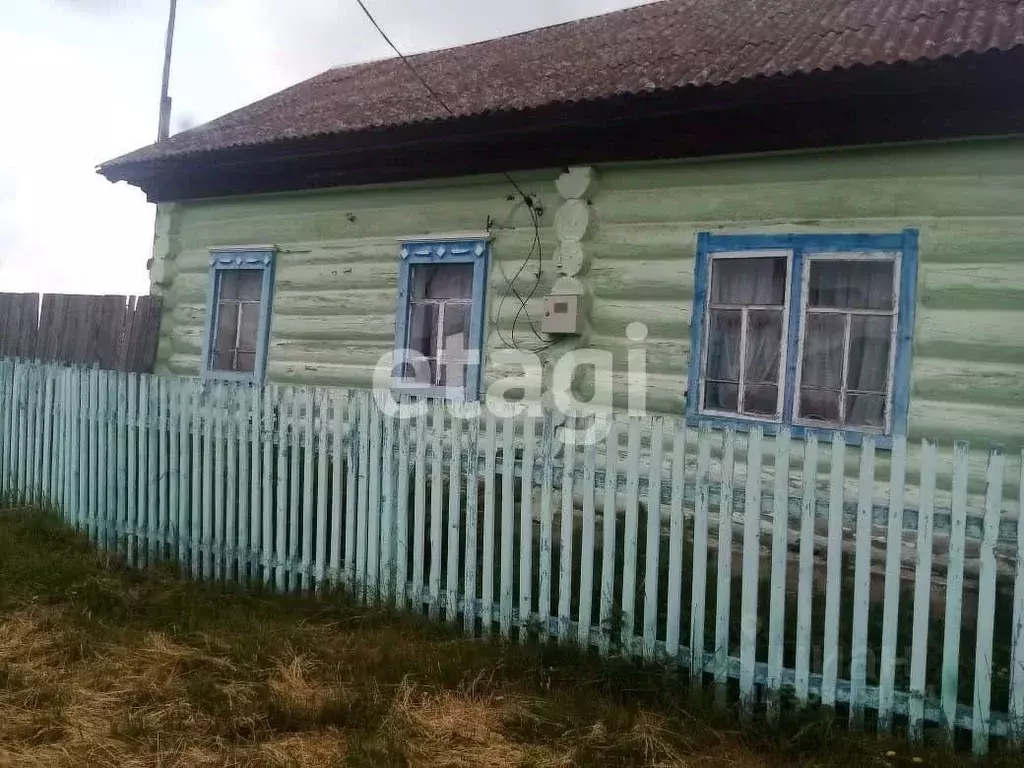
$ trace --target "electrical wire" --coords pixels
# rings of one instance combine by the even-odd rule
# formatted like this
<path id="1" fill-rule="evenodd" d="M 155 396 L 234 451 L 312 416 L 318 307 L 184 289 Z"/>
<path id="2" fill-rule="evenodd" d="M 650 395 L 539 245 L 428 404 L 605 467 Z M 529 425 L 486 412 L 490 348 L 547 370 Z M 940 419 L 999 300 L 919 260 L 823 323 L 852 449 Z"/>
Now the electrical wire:
<path id="1" fill-rule="evenodd" d="M 498 335 L 504 345 L 518 349 L 515 340 L 515 329 L 521 314 L 525 312 L 530 329 L 534 336 L 545 345 L 540 351 L 554 345 L 538 333 L 528 310 L 526 302 L 533 298 L 540 283 L 543 265 L 543 251 L 540 233 L 540 216 L 533 198 L 524 191 L 508 172 L 502 172 L 502 176 L 512 186 L 527 208 L 534 231 L 534 240 L 530 250 L 510 282 L 506 278 L 507 288 L 498 305 L 498 314 L 500 319 L 500 309 L 510 291 L 521 304 L 514 317 L 511 330 L 511 345 L 506 341 L 498 328 Z M 382 38 L 425 89 L 453 119 L 457 116 L 441 96 L 431 86 L 411 62 L 394 43 L 374 17 L 362 0 L 355 0 L 359 7 Z M 538 266 L 536 279 L 525 300 L 513 285 L 530 261 L 535 250 L 538 254 Z"/>

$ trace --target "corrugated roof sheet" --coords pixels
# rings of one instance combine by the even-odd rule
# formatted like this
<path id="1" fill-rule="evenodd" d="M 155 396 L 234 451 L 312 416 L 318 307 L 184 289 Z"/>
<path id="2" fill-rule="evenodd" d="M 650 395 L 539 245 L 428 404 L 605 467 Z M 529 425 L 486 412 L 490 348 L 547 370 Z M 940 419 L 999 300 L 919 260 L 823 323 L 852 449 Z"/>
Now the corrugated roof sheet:
<path id="1" fill-rule="evenodd" d="M 465 46 L 411 56 L 412 63 L 458 117 L 681 87 L 722 84 L 757 77 L 936 58 L 1024 45 L 1024 0 L 666 0 L 656 3 Z M 220 118 L 107 163 L 108 168 L 184 154 L 426 121 L 452 119 L 399 59 L 390 59 L 328 71 Z"/>

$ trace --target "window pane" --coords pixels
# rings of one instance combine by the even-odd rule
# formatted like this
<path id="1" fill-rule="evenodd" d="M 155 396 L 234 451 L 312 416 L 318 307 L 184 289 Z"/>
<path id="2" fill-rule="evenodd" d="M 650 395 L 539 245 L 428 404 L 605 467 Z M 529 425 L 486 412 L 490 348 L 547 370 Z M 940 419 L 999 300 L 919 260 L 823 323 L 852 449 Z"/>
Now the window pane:
<path id="1" fill-rule="evenodd" d="M 239 271 L 235 270 L 218 270 L 219 291 L 218 300 L 232 300 L 238 298 L 238 285 Z"/>
<path id="2" fill-rule="evenodd" d="M 774 385 L 765 385 L 745 385 L 743 414 L 775 417 L 778 409 L 778 387 Z"/>
<path id="3" fill-rule="evenodd" d="M 805 320 L 805 333 L 803 345 L 803 357 L 801 365 L 801 384 L 805 388 L 841 390 L 845 320 L 845 316 L 829 314 L 807 314 Z"/>
<path id="4" fill-rule="evenodd" d="M 472 299 L 474 265 L 470 264 L 449 264 L 447 265 L 423 265 L 413 267 L 412 281 L 413 287 L 413 299 L 438 299 L 451 298 Z"/>
<path id="5" fill-rule="evenodd" d="M 418 352 L 427 357 L 435 357 L 437 352 L 436 344 L 438 311 L 437 305 L 413 304 L 410 311 L 409 342 L 409 348 Z"/>
<path id="6" fill-rule="evenodd" d="M 213 354 L 211 364 L 213 370 L 229 371 L 233 369 L 233 352 L 229 351 L 218 351 Z"/>
<path id="7" fill-rule="evenodd" d="M 786 273 L 787 259 L 780 257 L 718 258 L 712 260 L 711 303 L 716 304 L 742 304 L 783 305 L 786 293 Z"/>
<path id="8" fill-rule="evenodd" d="M 841 394 L 837 391 L 801 387 L 799 415 L 804 419 L 833 422 L 838 422 L 840 414 L 839 402 Z"/>
<path id="9" fill-rule="evenodd" d="M 248 269 L 244 270 L 235 270 L 237 284 L 238 298 L 247 301 L 259 301 L 261 297 L 262 279 L 262 270 L 255 270 Z"/>
<path id="10" fill-rule="evenodd" d="M 469 321 L 471 309 L 470 305 L 447 304 L 444 309 L 443 347 L 446 353 L 446 357 L 450 356 L 464 358 L 466 351 L 469 347 Z"/>
<path id="11" fill-rule="evenodd" d="M 893 285 L 894 265 L 893 261 L 867 261 L 811 260 L 808 288 L 808 306 L 868 309 L 891 309 L 893 305 Z"/>
<path id="12" fill-rule="evenodd" d="M 744 381 L 750 383 L 768 383 L 777 384 L 782 346 L 782 312 L 773 310 L 767 311 L 753 310 L 748 312 L 748 322 Z"/>
<path id="13" fill-rule="evenodd" d="M 238 337 L 238 349 L 253 352 L 257 349 L 257 341 L 259 321 L 260 305 L 257 303 L 240 304 L 241 312 L 241 322 Z"/>
<path id="14" fill-rule="evenodd" d="M 220 302 L 218 311 L 216 333 L 213 347 L 216 351 L 221 352 L 233 350 L 236 344 L 236 339 L 238 304 L 234 302 Z"/>
<path id="15" fill-rule="evenodd" d="M 710 322 L 705 373 L 705 379 L 710 380 L 739 382 L 740 341 L 741 333 L 741 312 L 737 310 L 714 310 L 710 311 Z"/>
<path id="16" fill-rule="evenodd" d="M 439 385 L 455 388 L 460 388 L 465 386 L 467 367 L 465 362 L 446 360 L 439 373 Z"/>
<path id="17" fill-rule="evenodd" d="M 255 353 L 239 352 L 236 357 L 236 365 L 235 370 L 242 372 L 253 372 L 255 364 Z"/>
<path id="18" fill-rule="evenodd" d="M 707 381 L 705 385 L 704 408 L 716 410 L 736 412 L 738 408 L 738 385 L 726 383 Z"/>
<path id="19" fill-rule="evenodd" d="M 886 393 L 889 367 L 890 333 L 893 319 L 889 316 L 852 316 L 851 324 L 850 356 L 848 366 L 847 387 L 851 390 Z"/>
<path id="20" fill-rule="evenodd" d="M 877 395 L 854 394 L 847 396 L 846 413 L 846 420 L 849 425 L 874 427 L 879 429 L 884 428 L 884 422 L 885 400 L 883 396 Z"/>

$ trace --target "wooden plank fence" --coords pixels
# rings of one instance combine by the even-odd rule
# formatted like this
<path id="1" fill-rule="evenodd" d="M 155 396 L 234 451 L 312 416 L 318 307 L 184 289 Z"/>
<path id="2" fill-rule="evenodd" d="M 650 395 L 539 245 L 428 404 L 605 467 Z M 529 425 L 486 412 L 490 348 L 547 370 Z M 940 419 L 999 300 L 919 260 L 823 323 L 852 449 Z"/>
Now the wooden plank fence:
<path id="1" fill-rule="evenodd" d="M 152 372 L 155 360 L 161 302 L 159 296 L 90 295 L 15 293 L 0 293 L 0 357 L 13 357 L 137 372 Z"/>
<path id="2" fill-rule="evenodd" d="M 435 402 L 409 420 L 379 410 L 372 393 L 276 386 L 253 387 L 7 360 L 0 362 L 0 492 L 56 507 L 68 523 L 137 566 L 174 558 L 195 578 L 262 583 L 284 592 L 347 588 L 369 602 L 387 602 L 462 626 L 467 633 L 567 643 L 677 666 L 694 680 L 777 716 L 785 701 L 833 707 L 855 726 L 904 731 L 915 740 L 931 730 L 985 753 L 992 738 L 1024 739 L 1024 526 L 1018 525 L 1024 456 L 988 449 L 976 478 L 967 443 L 941 447 L 928 440 L 912 453 L 904 439 L 895 439 L 884 478 L 875 471 L 882 454 L 869 439 L 859 448 L 832 441 L 688 429 L 681 420 L 658 416 L 616 416 L 595 445 L 560 440 L 560 415 L 464 418 Z M 848 477 L 847 452 L 858 455 L 855 477 Z M 976 481 L 986 489 L 977 503 L 967 490 Z"/>

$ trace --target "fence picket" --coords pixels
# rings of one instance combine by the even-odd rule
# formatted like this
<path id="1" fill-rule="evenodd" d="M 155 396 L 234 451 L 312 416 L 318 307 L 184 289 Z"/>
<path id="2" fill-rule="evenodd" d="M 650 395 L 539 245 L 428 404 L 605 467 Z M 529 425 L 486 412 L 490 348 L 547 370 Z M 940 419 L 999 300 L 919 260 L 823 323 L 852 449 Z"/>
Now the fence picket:
<path id="1" fill-rule="evenodd" d="M 615 420 L 610 420 L 608 427 L 608 433 L 606 439 L 606 453 L 602 518 L 602 551 L 601 584 L 599 610 L 599 622 L 601 629 L 601 650 L 607 654 L 611 649 L 616 561 L 616 503 L 618 475 L 618 444 L 619 438 L 618 425 Z"/>
<path id="2" fill-rule="evenodd" d="M 191 414 L 193 406 L 191 396 L 191 389 L 186 381 L 179 380 L 178 392 L 179 406 L 179 422 L 178 433 L 179 439 L 177 471 L 179 484 L 178 493 L 179 508 L 178 513 L 178 524 L 179 536 L 178 559 L 182 566 L 189 564 L 190 552 L 191 530 L 193 523 L 193 516 L 196 506 L 190 505 L 190 474 L 192 465 L 191 444 Z M 122 375 L 122 380 L 128 378 Z"/>
<path id="3" fill-rule="evenodd" d="M 393 593 L 395 573 L 394 556 L 395 496 L 396 476 L 399 470 L 395 467 L 395 433 L 396 421 L 392 413 L 382 413 L 383 420 L 381 480 L 380 565 L 380 599 L 385 602 L 391 602 Z M 456 599 L 459 592 L 456 587 Z"/>
<path id="4" fill-rule="evenodd" d="M 631 416 L 629 420 L 627 443 L 626 470 L 626 507 L 624 521 L 622 586 L 621 609 L 621 644 L 628 653 L 631 648 L 635 627 L 636 578 L 636 561 L 638 546 L 639 465 L 641 437 L 641 416 Z"/>
<path id="5" fill-rule="evenodd" d="M 831 444 L 830 490 L 828 516 L 828 537 L 826 563 L 826 582 L 824 640 L 821 697 L 822 704 L 828 707 L 835 707 L 839 661 L 839 647 L 838 642 L 840 610 L 842 567 L 842 520 L 844 497 L 845 442 L 841 433 L 834 433 Z"/>
<path id="6" fill-rule="evenodd" d="M 430 553 L 429 564 L 429 598 L 428 613 L 431 618 L 437 618 L 440 614 L 442 562 L 442 550 L 444 533 L 443 520 L 444 515 L 443 504 L 443 471 L 444 449 L 442 439 L 447 426 L 446 414 L 440 403 L 435 403 L 432 411 L 431 430 L 431 479 L 430 483 L 429 536 Z"/>
<path id="7" fill-rule="evenodd" d="M 325 390 L 316 390 L 314 403 L 317 417 L 314 425 L 317 439 L 316 498 L 316 525 L 314 576 L 315 585 L 318 590 L 323 590 L 327 570 L 328 544 L 328 519 L 327 515 L 328 501 L 328 450 L 330 429 L 329 428 L 329 399 Z"/>
<path id="8" fill-rule="evenodd" d="M 739 684 L 741 701 L 746 712 L 752 708 L 755 698 L 755 677 L 757 618 L 757 603 L 759 574 L 761 499 L 763 447 L 762 429 L 754 428 L 749 432 L 746 460 L 746 475 L 742 554 L 740 646 L 740 669 Z"/>
<path id="9" fill-rule="evenodd" d="M 923 727 L 925 710 L 927 657 L 928 646 L 927 641 L 932 583 L 932 563 L 935 484 L 936 478 L 937 449 L 934 441 L 924 440 L 921 447 L 920 460 L 920 496 L 918 504 L 919 514 L 915 561 L 915 579 L 911 657 L 908 704 L 908 734 L 913 741 L 920 741 L 923 737 Z"/>
<path id="10" fill-rule="evenodd" d="M 594 577 L 595 522 L 596 512 L 596 439 L 587 440 L 584 450 L 583 481 L 583 500 L 580 563 L 578 622 L 578 641 L 583 648 L 589 647 L 592 620 Z"/>
<path id="11" fill-rule="evenodd" d="M 359 455 L 357 471 L 358 484 L 357 488 L 355 582 L 356 594 L 363 600 L 366 594 L 366 573 L 368 538 L 369 464 L 371 426 L 369 416 L 369 405 L 366 393 L 358 394 L 358 421 Z"/>
<path id="12" fill-rule="evenodd" d="M 224 445 L 222 451 L 225 456 L 226 471 L 223 475 L 218 472 L 218 486 L 227 482 L 223 495 L 225 500 L 224 519 L 224 544 L 222 548 L 224 564 L 224 579 L 233 580 L 236 576 L 238 550 L 237 546 L 239 509 L 238 502 L 238 428 L 236 407 L 239 393 L 239 389 L 230 384 L 225 387 L 224 396 L 220 409 L 220 418 L 223 424 L 220 442 Z"/>
<path id="13" fill-rule="evenodd" d="M 722 474 L 720 484 L 717 554 L 716 614 L 714 648 L 715 658 L 713 672 L 716 685 L 716 700 L 722 705 L 725 700 L 724 684 L 727 678 L 730 641 L 733 542 L 733 509 L 734 497 L 733 490 L 736 434 L 729 428 L 722 433 Z"/>
<path id="14" fill-rule="evenodd" d="M 155 562 L 161 554 L 161 526 L 166 517 L 161 517 L 160 496 L 159 490 L 160 482 L 160 447 L 159 421 L 161 417 L 159 406 L 159 378 L 151 375 L 148 390 L 149 411 L 148 416 L 148 434 L 149 438 L 148 459 L 148 493 L 150 510 L 148 555 L 150 563 Z"/>
<path id="15" fill-rule="evenodd" d="M 409 425 L 405 419 L 400 419 L 398 423 L 399 455 L 399 463 L 402 468 L 398 477 L 398 505 L 396 517 L 395 551 L 396 555 L 396 603 L 401 609 L 406 606 L 408 599 L 408 578 L 409 498 L 410 434 Z M 402 398 L 401 407 L 405 413 L 409 408 L 408 396 Z"/>
<path id="16" fill-rule="evenodd" d="M 698 433 L 698 455 L 695 482 L 694 535 L 691 593 L 690 648 L 690 675 L 694 684 L 700 687 L 705 667 L 704 651 L 705 645 L 705 613 L 707 581 L 709 531 L 709 498 L 710 432 L 706 426 L 700 426 Z"/>
<path id="17" fill-rule="evenodd" d="M 295 592 L 301 588 L 301 529 L 302 517 L 301 494 L 302 488 L 301 477 L 303 465 L 302 458 L 300 411 L 302 399 L 301 389 L 290 385 L 287 389 L 288 411 L 289 485 L 288 493 L 286 566 L 288 575 L 288 590 Z"/>
<path id="18" fill-rule="evenodd" d="M 993 651 L 997 568 L 995 550 L 1000 519 L 1005 463 L 1005 458 L 1000 448 L 994 448 L 989 453 L 987 472 L 983 536 L 980 546 L 980 571 L 978 583 L 977 625 L 976 637 L 972 732 L 974 754 L 982 757 L 989 749 L 992 685 Z"/>
<path id="19" fill-rule="evenodd" d="M 262 451 L 261 464 L 261 489 L 262 494 L 260 523 L 261 527 L 261 539 L 260 562 L 262 569 L 263 583 L 269 587 L 272 583 L 274 576 L 274 488 L 273 483 L 274 461 L 274 437 L 277 427 L 275 420 L 279 418 L 277 406 L 276 387 L 264 387 L 260 393 Z"/>
<path id="20" fill-rule="evenodd" d="M 179 483 L 180 460 L 179 449 L 180 401 L 178 379 L 166 379 L 166 405 L 168 470 L 164 477 L 168 488 L 168 501 L 169 529 L 172 533 L 170 540 L 169 556 L 181 560 L 184 529 L 180 524 Z"/>
<path id="21" fill-rule="evenodd" d="M 789 430 L 781 430 L 776 436 L 774 442 L 774 481 L 772 507 L 772 530 L 768 641 L 768 658 L 767 681 L 769 714 L 777 719 L 781 709 L 782 670 L 784 661 L 788 547 L 789 477 L 791 444 Z"/>
<path id="22" fill-rule="evenodd" d="M 369 475 L 367 532 L 366 587 L 368 599 L 376 602 L 379 592 L 381 506 L 380 501 L 381 467 L 381 438 L 382 424 L 381 413 L 372 397 L 367 396 L 368 423 L 370 431 L 369 442 Z"/>
<path id="23" fill-rule="evenodd" d="M 251 397 L 255 395 L 255 389 L 241 387 L 236 389 L 236 406 L 234 417 L 237 445 L 237 495 L 238 501 L 236 518 L 238 529 L 238 537 L 234 547 L 238 581 L 248 580 L 252 549 L 251 545 L 252 529 L 250 515 L 250 429 Z"/>
<path id="24" fill-rule="evenodd" d="M 664 417 L 654 417 L 651 434 L 650 467 L 648 480 L 645 554 L 643 630 L 643 655 L 646 660 L 654 660 L 658 621 L 658 596 L 661 529 L 661 487 L 664 441 Z"/>
<path id="25" fill-rule="evenodd" d="M 100 522 L 99 507 L 99 472 L 101 467 L 98 463 L 99 385 L 100 370 L 93 369 L 89 378 L 88 440 L 89 444 L 89 469 L 86 481 L 89 499 L 89 535 L 91 542 L 99 542 L 99 526 Z M 26 444 L 27 440 L 22 439 L 22 445 Z"/>
<path id="26" fill-rule="evenodd" d="M 1013 592 L 1013 606 L 1010 641 L 1011 651 L 1010 674 L 1010 692 L 1008 706 L 1008 712 L 1011 724 L 1011 736 L 1018 747 L 1024 742 L 1024 449 L 1020 455 L 1019 468 L 1017 518 L 1016 533 L 1015 574 Z"/>
<path id="27" fill-rule="evenodd" d="M 301 563 L 299 579 L 300 589 L 307 592 L 312 589 L 313 583 L 314 503 L 314 446 L 313 442 L 314 414 L 314 401 L 312 391 L 308 388 L 303 388 L 300 395 L 301 415 L 302 488 L 301 503 L 301 530 L 300 537 Z"/>
<path id="28" fill-rule="evenodd" d="M 544 415 L 543 432 L 543 464 L 540 503 L 540 521 L 538 559 L 538 619 L 541 626 L 540 640 L 545 643 L 551 635 L 550 618 L 552 595 L 552 580 L 551 576 L 553 524 L 552 495 L 554 467 L 554 448 L 555 442 L 553 414 L 549 411 Z"/>
<path id="29" fill-rule="evenodd" d="M 214 393 L 212 413 L 214 450 L 214 470 L 212 478 L 214 499 L 213 542 L 213 578 L 217 580 L 224 578 L 226 567 L 225 510 L 225 455 L 226 443 L 225 427 L 226 389 L 223 382 L 217 382 L 214 388 Z"/>
<path id="30" fill-rule="evenodd" d="M 526 632 L 532 613 L 533 501 L 533 495 L 535 460 L 535 432 L 536 426 L 534 417 L 528 412 L 523 417 L 523 444 L 522 473 L 520 489 L 520 557 L 519 580 L 519 614 L 520 640 L 525 639 Z"/>
<path id="31" fill-rule="evenodd" d="M 332 586 L 337 586 L 341 580 L 342 554 L 342 534 L 344 523 L 343 487 L 344 471 L 344 457 L 343 442 L 346 393 L 333 392 L 330 397 L 332 410 L 331 429 L 331 490 L 330 494 L 331 506 L 330 518 L 331 522 L 331 533 L 329 566 Z M 403 466 L 402 476 L 408 476 L 405 471 Z"/>
<path id="32" fill-rule="evenodd" d="M 482 557 L 481 600 L 481 609 L 482 629 L 485 636 L 489 636 L 493 630 L 494 588 L 495 489 L 496 455 L 497 440 L 496 435 L 496 420 L 493 412 L 488 408 L 486 418 L 486 432 L 484 446 L 485 469 L 484 474 L 484 515 Z"/>
<path id="33" fill-rule="evenodd" d="M 424 405 L 420 405 L 417 417 L 414 447 L 415 451 L 415 467 L 416 473 L 414 493 L 413 548 L 413 572 L 411 598 L 414 609 L 419 613 L 423 608 L 423 592 L 425 584 L 426 501 L 426 424 L 428 413 Z"/>
<path id="34" fill-rule="evenodd" d="M 572 562 L 573 558 L 575 511 L 574 498 L 574 482 L 577 445 L 575 430 L 576 414 L 571 413 L 566 416 L 567 425 L 563 432 L 563 456 L 562 493 L 560 518 L 559 566 L 558 611 L 557 635 L 560 643 L 568 642 L 571 616 L 572 588 Z"/>
<path id="35" fill-rule="evenodd" d="M 149 394 L 150 376 L 141 374 L 137 380 L 136 436 L 138 447 L 138 475 L 136 479 L 137 493 L 137 504 L 135 524 L 136 536 L 136 550 L 137 564 L 143 566 L 149 563 L 150 519 L 152 504 L 150 499 L 148 478 L 149 432 Z M 84 499 L 87 477 L 83 471 L 81 495 Z M 83 441 L 83 458 L 88 454 Z M 83 421 L 82 428 L 87 430 L 88 424 Z"/>
<path id="36" fill-rule="evenodd" d="M 262 421 L 262 411 L 263 389 L 254 387 L 248 400 L 249 442 L 248 448 L 250 465 L 249 472 L 249 537 L 247 558 L 249 578 L 254 584 L 259 583 L 262 579 L 263 554 L 265 550 L 263 526 L 262 445 L 262 435 L 264 427 Z"/>
<path id="37" fill-rule="evenodd" d="M 501 496 L 500 537 L 499 626 L 503 638 L 508 639 L 511 635 L 514 587 L 513 581 L 514 523 L 514 495 L 515 423 L 511 416 L 504 416 L 502 426 Z"/>
<path id="38" fill-rule="evenodd" d="M 193 578 L 198 578 L 205 567 L 204 556 L 206 542 L 202 537 L 205 528 L 203 515 L 205 495 L 201 465 L 204 460 L 203 441 L 205 422 L 203 408 L 203 390 L 198 380 L 194 380 L 189 389 L 190 400 L 193 411 L 191 421 L 191 510 L 190 517 L 192 526 L 191 535 L 191 552 L 190 556 L 191 574 Z"/>
<path id="39" fill-rule="evenodd" d="M 157 379 L 158 385 L 155 389 L 156 402 L 157 474 L 154 480 L 157 487 L 157 496 L 159 501 L 158 518 L 158 545 L 160 558 L 166 556 L 166 546 L 169 540 L 169 512 L 168 475 L 169 470 L 168 437 L 167 379 L 162 377 Z"/>
<path id="40" fill-rule="evenodd" d="M 879 680 L 878 729 L 884 733 L 891 732 L 892 725 L 895 684 L 897 637 L 900 595 L 901 561 L 903 545 L 903 525 L 904 489 L 906 462 L 906 437 L 894 437 L 891 452 L 890 483 L 884 589 L 882 638 Z"/>
<path id="41" fill-rule="evenodd" d="M 25 498 L 29 503 L 34 503 L 37 497 L 36 488 L 36 477 L 37 435 L 36 422 L 38 410 L 36 402 L 38 386 L 37 369 L 33 367 L 26 367 L 25 372 L 25 394 L 24 404 L 25 416 L 24 441 L 25 461 L 24 481 L 22 486 Z M 101 473 L 106 465 L 100 461 L 99 465 Z M 104 397 L 99 407 L 103 408 L 106 402 Z M 101 485 L 99 492 L 102 496 L 104 490 Z M 95 429 L 93 433 L 98 433 L 99 429 Z M 99 441 L 102 446 L 104 441 Z"/>
<path id="42" fill-rule="evenodd" d="M 345 584 L 355 592 L 356 535 L 357 517 L 357 466 L 359 454 L 358 445 L 360 427 L 357 422 L 358 404 L 354 395 L 348 399 L 346 413 L 348 441 L 346 451 L 345 543 Z M 421 476 L 417 467 L 418 482 Z"/>
<path id="43" fill-rule="evenodd" d="M 850 698 L 850 725 L 859 729 L 863 725 L 867 679 L 867 664 L 871 577 L 871 544 L 874 478 L 874 439 L 866 435 L 861 446 L 855 542 L 853 617 L 851 645 Z"/>
<path id="44" fill-rule="evenodd" d="M 671 490 L 669 544 L 669 561 L 667 581 L 666 632 L 665 648 L 667 656 L 672 659 L 679 659 L 679 646 L 682 628 L 681 621 L 683 562 L 683 551 L 685 535 L 684 527 L 683 504 L 685 492 L 686 425 L 684 421 L 677 421 L 674 433 L 671 469 Z"/>
<path id="45" fill-rule="evenodd" d="M 453 416 L 449 433 L 452 447 L 449 468 L 448 520 L 447 537 L 447 565 L 445 577 L 445 619 L 450 622 L 455 622 L 457 618 L 459 591 L 459 554 L 461 527 L 462 501 L 462 474 L 461 470 L 463 419 Z"/>
<path id="46" fill-rule="evenodd" d="M 478 503 L 479 481 L 479 417 L 470 419 L 467 443 L 467 488 L 464 555 L 465 559 L 463 594 L 463 622 L 466 633 L 470 635 L 475 634 L 476 613 L 478 542 Z M 408 452 L 402 465 L 408 467 Z"/>
<path id="47" fill-rule="evenodd" d="M 214 578 L 213 566 L 214 562 L 214 476 L 214 424 L 216 405 L 214 395 L 216 390 L 206 387 L 202 391 L 203 408 L 202 413 L 202 504 L 202 576 L 208 580 Z"/>
<path id="48" fill-rule="evenodd" d="M 41 462 L 40 483 L 40 496 L 44 503 L 52 503 L 54 499 L 51 484 L 51 466 L 54 453 L 52 435 L 54 424 L 53 420 L 54 412 L 54 382 L 49 368 L 44 368 L 42 418 L 42 425 L 39 454 Z M 116 470 L 116 460 L 112 459 L 111 472 Z"/>
<path id="49" fill-rule="evenodd" d="M 289 452 L 293 447 L 289 439 L 290 415 L 287 410 L 290 399 L 290 389 L 274 387 L 274 411 L 277 422 L 277 472 L 275 534 L 275 543 L 274 547 L 276 567 L 275 584 L 277 591 L 284 592 L 287 586 L 287 574 L 289 567 L 289 554 L 287 549 L 289 485 Z"/>
<path id="50" fill-rule="evenodd" d="M 943 650 L 941 680 L 941 709 L 947 740 L 952 741 L 954 733 L 959 681 L 959 652 L 962 618 L 962 605 L 966 535 L 968 454 L 968 444 L 962 440 L 954 443 L 953 460 L 951 526 L 948 549 Z"/>

